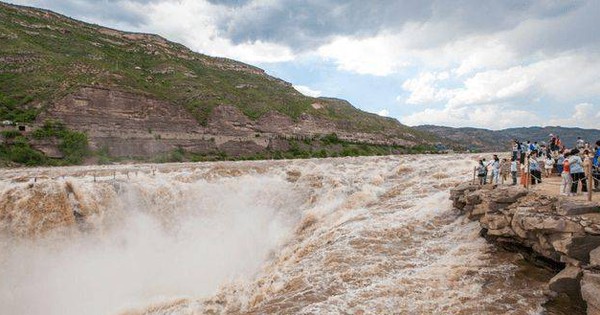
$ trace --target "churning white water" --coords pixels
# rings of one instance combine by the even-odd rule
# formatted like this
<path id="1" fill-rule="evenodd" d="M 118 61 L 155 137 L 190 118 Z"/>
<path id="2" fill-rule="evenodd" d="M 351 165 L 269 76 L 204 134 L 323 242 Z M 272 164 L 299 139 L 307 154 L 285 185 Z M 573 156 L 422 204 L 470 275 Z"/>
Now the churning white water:
<path id="1" fill-rule="evenodd" d="M 516 275 L 522 271 L 514 255 L 495 255 L 491 246 L 478 236 L 478 226 L 452 212 L 447 189 L 468 178 L 474 162 L 471 156 L 447 155 L 442 156 L 403 156 L 284 161 L 238 162 L 13 170 L 2 171 L 0 213 L 0 314 L 170 314 L 237 313 L 324 314 L 444 313 L 449 314 L 495 313 L 532 314 L 540 311 L 544 299 L 542 281 L 531 279 L 525 282 Z"/>

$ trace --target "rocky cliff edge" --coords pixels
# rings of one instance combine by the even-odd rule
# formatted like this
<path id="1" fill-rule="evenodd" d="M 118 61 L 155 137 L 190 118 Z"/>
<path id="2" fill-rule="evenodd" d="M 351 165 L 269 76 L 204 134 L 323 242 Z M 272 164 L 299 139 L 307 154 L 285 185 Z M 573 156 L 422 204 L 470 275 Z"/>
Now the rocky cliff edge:
<path id="1" fill-rule="evenodd" d="M 532 262 L 562 270 L 549 282 L 549 289 L 558 294 L 567 294 L 573 303 L 587 303 L 587 315 L 600 315 L 600 203 L 577 201 L 564 198 L 539 194 L 518 186 L 496 187 L 480 186 L 465 182 L 451 190 L 450 195 L 454 207 L 470 219 L 479 221 L 482 228 L 481 235 L 490 241 L 504 248 L 521 252 Z"/>

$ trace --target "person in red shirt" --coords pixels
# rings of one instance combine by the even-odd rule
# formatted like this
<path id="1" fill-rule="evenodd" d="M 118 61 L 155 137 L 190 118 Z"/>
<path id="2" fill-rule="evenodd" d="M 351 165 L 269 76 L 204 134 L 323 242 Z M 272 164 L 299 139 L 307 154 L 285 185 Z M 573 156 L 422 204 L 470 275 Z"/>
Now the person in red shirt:
<path id="1" fill-rule="evenodd" d="M 571 195 L 570 190 L 571 185 L 570 166 L 569 161 L 567 157 L 569 156 L 569 152 L 564 154 L 565 158 L 563 164 L 563 169 L 561 175 L 562 180 L 560 188 L 560 191 L 561 195 Z"/>

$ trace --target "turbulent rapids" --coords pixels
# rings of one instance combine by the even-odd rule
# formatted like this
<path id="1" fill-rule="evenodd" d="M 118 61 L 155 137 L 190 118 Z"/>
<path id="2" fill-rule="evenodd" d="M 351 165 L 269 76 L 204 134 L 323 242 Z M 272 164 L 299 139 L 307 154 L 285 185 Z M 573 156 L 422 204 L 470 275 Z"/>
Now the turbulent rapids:
<path id="1" fill-rule="evenodd" d="M 267 314 L 387 314 L 392 313 L 427 314 L 534 314 L 543 311 L 545 275 L 529 272 L 516 254 L 499 253 L 478 236 L 479 226 L 453 212 L 448 196 L 448 188 L 468 178 L 474 164 L 472 155 L 432 155 L 281 161 L 239 162 L 5 170 L 0 173 L 0 314 Z"/>

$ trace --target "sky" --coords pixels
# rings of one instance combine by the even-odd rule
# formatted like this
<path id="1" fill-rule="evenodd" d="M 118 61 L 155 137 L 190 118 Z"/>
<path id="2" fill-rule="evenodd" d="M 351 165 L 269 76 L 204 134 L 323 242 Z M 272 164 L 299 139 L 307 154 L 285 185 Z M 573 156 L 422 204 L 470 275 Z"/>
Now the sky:
<path id="1" fill-rule="evenodd" d="M 239 60 L 265 69 L 268 73 L 292 83 L 296 89 L 307 95 L 343 98 L 363 110 L 394 118 L 410 126 L 425 124 L 496 129 L 525 126 L 570 126 L 600 129 L 600 0 L 454 0 L 346 0 L 69 0 L 9 0 L 10 3 L 46 8 L 77 19 L 122 30 L 158 34 L 170 40 L 184 44 L 196 52 Z"/>

